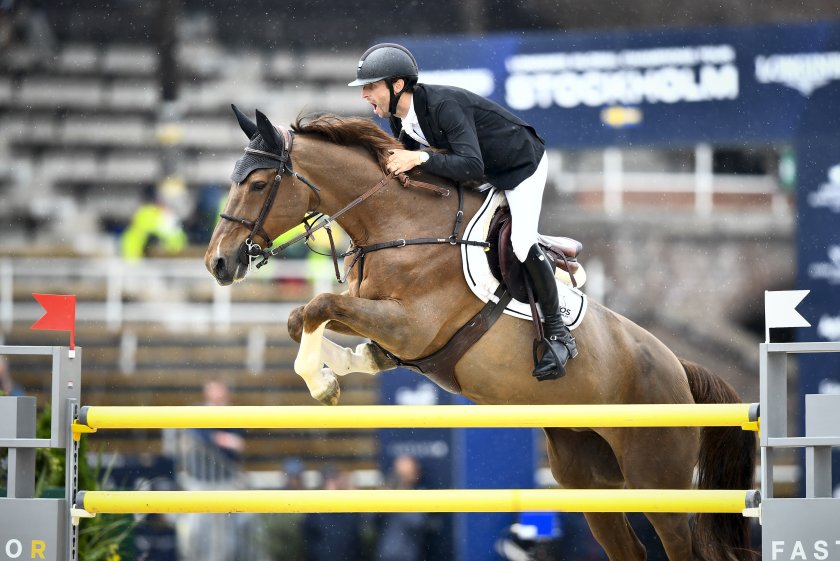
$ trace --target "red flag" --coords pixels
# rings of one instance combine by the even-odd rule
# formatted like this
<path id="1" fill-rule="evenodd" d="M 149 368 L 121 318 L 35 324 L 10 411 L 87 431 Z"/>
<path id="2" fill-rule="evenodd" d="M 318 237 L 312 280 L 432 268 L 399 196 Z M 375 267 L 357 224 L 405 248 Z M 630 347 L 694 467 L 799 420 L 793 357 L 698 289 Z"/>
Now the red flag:
<path id="1" fill-rule="evenodd" d="M 33 292 L 33 296 L 44 309 L 45 313 L 41 318 L 32 325 L 31 329 L 42 330 L 70 331 L 70 350 L 74 349 L 76 295 L 68 295 L 37 294 Z"/>

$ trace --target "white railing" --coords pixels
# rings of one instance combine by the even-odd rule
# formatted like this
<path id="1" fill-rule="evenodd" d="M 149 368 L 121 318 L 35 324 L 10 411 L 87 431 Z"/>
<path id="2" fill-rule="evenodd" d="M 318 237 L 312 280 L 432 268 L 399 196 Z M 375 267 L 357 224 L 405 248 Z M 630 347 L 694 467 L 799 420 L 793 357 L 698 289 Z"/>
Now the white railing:
<path id="1" fill-rule="evenodd" d="M 34 322 L 43 315 L 43 308 L 28 295 L 35 291 L 77 295 L 77 322 L 103 323 L 110 330 L 116 331 L 130 323 L 156 323 L 178 326 L 203 327 L 224 330 L 235 324 L 276 324 L 285 320 L 293 309 L 319 292 L 335 292 L 336 286 L 332 265 L 315 267 L 307 260 L 274 260 L 263 269 L 252 271 L 246 281 L 229 287 L 219 286 L 211 277 L 200 258 L 174 259 L 146 259 L 132 264 L 119 258 L 6 258 L 0 258 L 0 333 L 9 332 L 15 322 Z"/>
<path id="2" fill-rule="evenodd" d="M 751 175 L 713 174 L 713 148 L 706 144 L 695 145 L 694 168 L 683 172 L 633 171 L 626 169 L 622 149 L 610 146 L 602 151 L 600 170 L 587 172 L 564 169 L 563 152 L 552 150 L 549 162 L 549 179 L 555 186 L 556 192 L 561 195 L 597 195 L 602 197 L 602 211 L 609 215 L 616 216 L 625 213 L 630 195 L 643 193 L 657 195 L 689 195 L 695 216 L 708 216 L 720 209 L 720 203 L 716 203 L 716 195 L 761 196 L 769 202 L 760 210 L 778 216 L 791 216 L 791 195 L 782 188 L 777 177 L 770 175 Z M 656 205 L 666 210 L 674 207 L 673 199 Z M 733 209 L 731 203 L 723 208 Z"/>

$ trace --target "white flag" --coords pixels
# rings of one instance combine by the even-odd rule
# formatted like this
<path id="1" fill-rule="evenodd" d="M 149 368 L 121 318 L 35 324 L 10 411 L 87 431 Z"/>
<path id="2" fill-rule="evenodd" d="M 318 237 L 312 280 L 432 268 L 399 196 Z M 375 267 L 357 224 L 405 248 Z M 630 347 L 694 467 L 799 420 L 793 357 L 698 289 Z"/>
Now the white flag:
<path id="1" fill-rule="evenodd" d="M 792 327 L 808 327 L 811 325 L 800 313 L 796 311 L 796 306 L 809 294 L 810 290 L 794 290 L 790 291 L 765 291 L 765 319 L 767 328 Z"/>

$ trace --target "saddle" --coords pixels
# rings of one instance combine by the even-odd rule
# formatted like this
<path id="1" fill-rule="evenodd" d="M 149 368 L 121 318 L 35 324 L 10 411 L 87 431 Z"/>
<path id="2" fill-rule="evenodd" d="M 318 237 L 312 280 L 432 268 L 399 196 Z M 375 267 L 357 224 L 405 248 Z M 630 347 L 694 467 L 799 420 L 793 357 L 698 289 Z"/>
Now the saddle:
<path id="1" fill-rule="evenodd" d="M 541 339 L 542 324 L 522 265 L 515 256 L 510 239 L 512 221 L 509 209 L 501 206 L 492 217 L 487 240 L 488 244 L 487 257 L 491 271 L 500 282 L 493 297 L 488 300 L 482 309 L 453 335 L 446 345 L 431 355 L 419 359 L 405 360 L 394 355 L 373 342 L 381 352 L 397 365 L 421 373 L 449 392 L 459 393 L 461 389 L 454 372 L 455 366 L 468 349 L 482 337 L 502 314 L 512 298 L 530 303 L 535 329 L 535 339 Z M 538 242 L 554 267 L 567 272 L 574 287 L 579 284 L 573 275 L 582 270 L 576 258 L 582 252 L 582 244 L 571 238 L 540 236 Z"/>
<path id="2" fill-rule="evenodd" d="M 506 285 L 513 298 L 521 302 L 529 302 L 529 289 L 523 264 L 515 256 L 511 242 L 512 218 L 508 207 L 503 206 L 498 208 L 491 220 L 487 240 L 490 246 L 486 255 L 490 269 L 497 280 Z M 577 287 L 575 275 L 581 268 L 577 258 L 583 249 L 582 243 L 567 237 L 558 237 L 539 235 L 538 242 L 555 270 L 559 268 L 567 273 L 571 280 L 572 286 Z"/>

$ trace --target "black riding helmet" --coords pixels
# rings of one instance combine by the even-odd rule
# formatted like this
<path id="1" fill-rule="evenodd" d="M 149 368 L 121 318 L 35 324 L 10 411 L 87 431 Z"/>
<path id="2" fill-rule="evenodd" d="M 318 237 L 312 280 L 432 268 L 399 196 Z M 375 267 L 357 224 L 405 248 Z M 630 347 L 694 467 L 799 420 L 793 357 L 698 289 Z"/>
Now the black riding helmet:
<path id="1" fill-rule="evenodd" d="M 383 43 L 372 46 L 362 54 L 358 66 L 356 80 L 347 85 L 352 86 L 362 86 L 379 81 L 384 80 L 390 92 L 389 113 L 394 114 L 400 96 L 403 92 L 412 88 L 417 82 L 419 72 L 416 60 L 408 49 L 400 45 L 392 43 Z M 405 87 L 399 94 L 395 94 L 393 88 L 393 82 L 401 78 L 405 80 Z"/>

